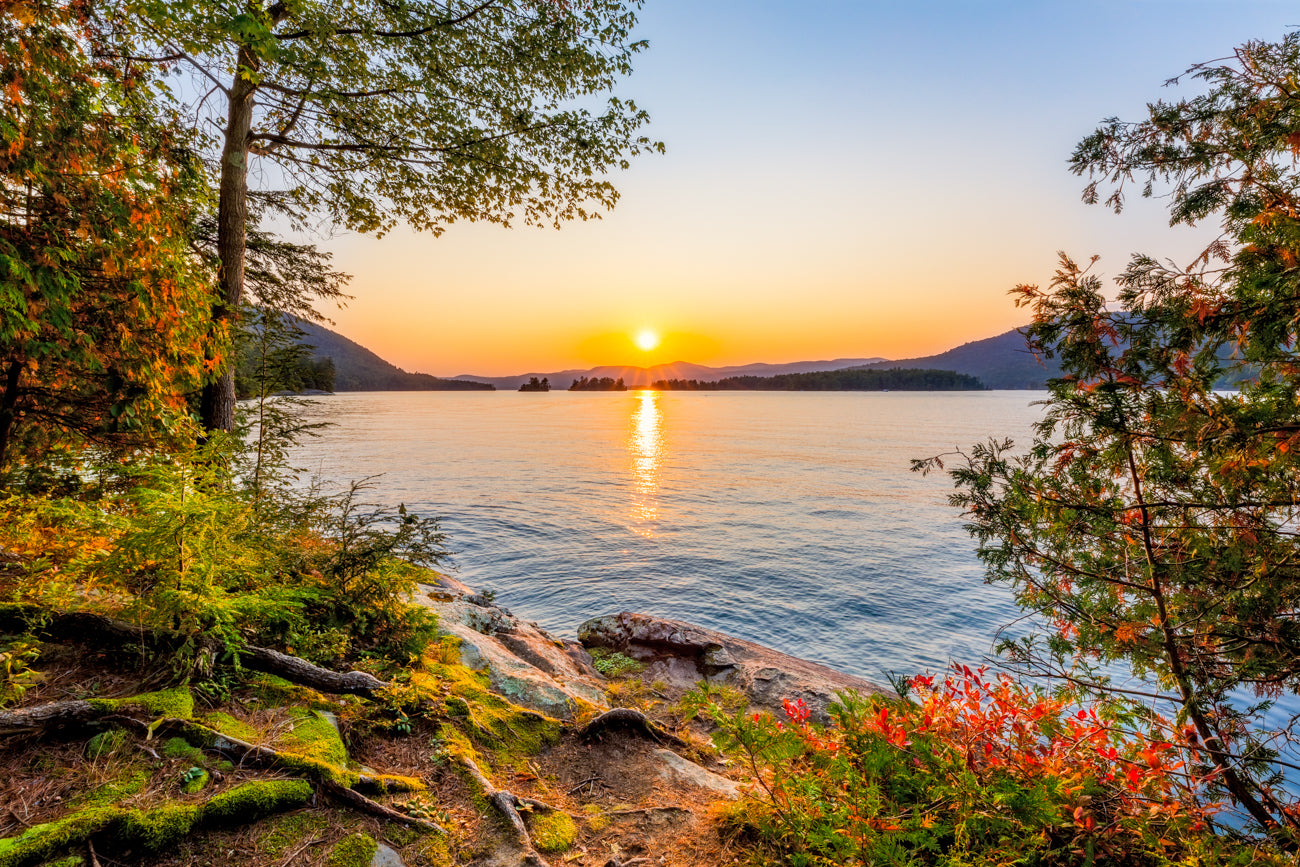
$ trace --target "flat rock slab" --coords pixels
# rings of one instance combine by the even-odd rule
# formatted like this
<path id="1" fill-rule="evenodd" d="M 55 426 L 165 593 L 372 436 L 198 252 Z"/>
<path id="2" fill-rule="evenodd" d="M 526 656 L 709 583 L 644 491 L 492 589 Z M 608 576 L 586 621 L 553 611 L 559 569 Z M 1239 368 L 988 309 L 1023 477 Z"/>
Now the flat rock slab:
<path id="1" fill-rule="evenodd" d="M 830 721 L 826 709 L 836 698 L 836 692 L 852 690 L 862 695 L 877 694 L 890 695 L 894 693 L 867 680 L 742 639 L 684 622 L 627 612 L 590 619 L 579 627 L 579 639 L 584 646 L 617 650 L 648 665 L 643 680 L 661 680 L 678 690 L 693 688 L 699 680 L 736 689 L 746 694 L 752 707 L 766 710 L 783 717 L 782 701 L 804 700 L 814 719 L 823 723 Z"/>
<path id="2" fill-rule="evenodd" d="M 708 770 L 666 749 L 656 749 L 653 754 L 660 763 L 660 767 L 657 773 L 660 779 L 674 786 L 688 785 L 710 790 L 732 801 L 741 796 L 741 786 L 732 780 Z"/>
<path id="3" fill-rule="evenodd" d="M 603 681 L 591 666 L 589 657 L 579 644 L 558 639 L 533 623 L 521 620 L 502 607 L 453 578 L 439 575 L 438 584 L 420 584 L 414 600 L 438 614 L 440 630 L 459 638 L 461 661 L 470 668 L 487 671 L 493 690 L 515 703 L 560 719 L 572 720 L 583 704 L 602 710 L 608 708 Z"/>

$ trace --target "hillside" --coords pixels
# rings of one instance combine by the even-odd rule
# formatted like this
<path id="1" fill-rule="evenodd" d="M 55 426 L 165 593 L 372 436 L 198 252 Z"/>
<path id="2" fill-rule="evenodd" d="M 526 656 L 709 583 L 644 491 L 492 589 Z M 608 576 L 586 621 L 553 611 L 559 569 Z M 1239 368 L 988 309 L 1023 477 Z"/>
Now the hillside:
<path id="1" fill-rule="evenodd" d="M 967 343 L 942 353 L 931 356 L 873 363 L 862 367 L 873 369 L 916 368 L 947 370 L 976 377 L 989 389 L 1044 389 L 1047 380 L 1060 375 L 1059 363 L 1055 360 L 1039 360 L 1026 349 L 1024 335 L 1018 330 L 1012 330 L 997 336 Z"/>
<path id="2" fill-rule="evenodd" d="M 318 324 L 298 320 L 297 325 L 306 333 L 303 342 L 313 347 L 313 357 L 333 359 L 335 369 L 335 391 L 406 391 L 429 390 L 492 390 L 493 386 L 487 383 L 456 379 L 443 379 L 428 374 L 407 372 L 393 365 L 359 344 Z"/>

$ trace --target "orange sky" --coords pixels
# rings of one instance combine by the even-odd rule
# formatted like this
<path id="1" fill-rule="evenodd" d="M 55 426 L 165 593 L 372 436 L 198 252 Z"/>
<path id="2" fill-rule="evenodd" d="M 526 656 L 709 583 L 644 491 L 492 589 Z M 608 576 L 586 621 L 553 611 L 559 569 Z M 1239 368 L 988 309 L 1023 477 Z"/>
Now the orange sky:
<path id="1" fill-rule="evenodd" d="M 1171 96 L 1160 85 L 1196 60 L 1218 57 L 1246 38 L 1276 38 L 1294 18 L 1293 3 L 1185 1 L 1197 14 L 1170 16 L 1167 4 L 1098 0 L 1083 17 L 1050 3 L 944 3 L 947 14 L 933 16 L 910 4 L 765 2 L 658 0 L 642 9 L 640 35 L 652 42 L 623 91 L 652 112 L 651 134 L 667 143 L 668 155 L 647 157 L 616 178 L 623 200 L 605 219 L 551 230 L 456 224 L 440 238 L 397 230 L 383 239 L 339 235 L 321 243 L 354 278 L 349 308 L 327 312 L 339 331 L 406 369 L 442 375 L 506 375 L 608 364 L 650 364 L 679 360 L 714 365 L 875 356 L 899 358 L 938 352 L 1025 323 L 1005 293 L 1018 282 L 1048 282 L 1058 248 L 1084 259 L 1099 252 L 1106 273 L 1116 273 L 1133 251 L 1185 259 L 1197 236 L 1168 230 L 1161 202 L 1139 202 L 1121 217 L 1078 201 L 1083 182 L 1065 168 L 1072 146 L 1104 116 L 1138 117 L 1146 100 Z M 642 353 L 631 340 L 644 327 L 666 335 L 659 349 Z"/>

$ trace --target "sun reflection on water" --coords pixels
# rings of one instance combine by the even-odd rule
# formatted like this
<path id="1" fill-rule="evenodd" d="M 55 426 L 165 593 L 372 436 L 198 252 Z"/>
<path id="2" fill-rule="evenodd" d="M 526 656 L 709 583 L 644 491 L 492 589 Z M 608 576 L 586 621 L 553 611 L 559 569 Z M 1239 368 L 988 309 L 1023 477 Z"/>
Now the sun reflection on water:
<path id="1" fill-rule="evenodd" d="M 654 526 L 658 517 L 658 497 L 660 465 L 664 449 L 662 412 L 659 403 L 661 392 L 650 390 L 636 392 L 637 399 L 630 422 L 627 446 L 631 461 L 631 472 L 634 492 L 630 509 L 633 531 L 649 539 L 654 536 Z"/>

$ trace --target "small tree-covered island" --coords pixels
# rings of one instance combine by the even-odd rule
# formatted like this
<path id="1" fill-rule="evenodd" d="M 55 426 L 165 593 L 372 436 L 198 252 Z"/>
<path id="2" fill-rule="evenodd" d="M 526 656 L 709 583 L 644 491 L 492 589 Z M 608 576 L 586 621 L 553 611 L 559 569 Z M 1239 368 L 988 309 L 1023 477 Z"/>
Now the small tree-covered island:
<path id="1" fill-rule="evenodd" d="M 1072 155 L 1089 200 L 1121 209 L 1132 184 L 1166 197 L 1174 222 L 1217 225 L 1222 235 L 1187 269 L 1138 255 L 1119 273 L 1116 305 L 1095 266 L 1063 254 L 1051 284 L 1014 290 L 1033 318 L 1026 349 L 1060 365 L 1033 443 L 996 439 L 916 462 L 917 471 L 948 473 L 988 579 L 1008 586 L 1036 631 L 1002 646 L 997 666 L 914 674 L 882 687 L 711 629 L 626 611 L 575 624 L 578 640 L 558 638 L 443 572 L 454 541 L 434 519 L 377 499 L 362 480 L 333 495 L 299 483 L 290 450 L 313 430 L 288 392 L 335 388 L 335 369 L 300 350 L 294 323 L 319 323 L 350 286 L 327 252 L 301 239 L 314 226 L 382 235 L 402 224 L 437 235 L 456 220 L 553 226 L 598 215 L 616 202 L 615 171 L 662 146 L 644 134 L 648 116 L 618 90 L 645 44 L 631 35 L 639 2 L 444 2 L 0 0 L 0 757 L 0 867 L 128 865 L 1008 865 L 1292 865 L 1300 850 L 1300 543 L 1295 532 L 1300 495 L 1300 175 L 1300 35 L 1252 44 L 1189 72 L 1190 97 L 1153 104 L 1144 119 L 1105 121 Z M 659 389 L 981 389 L 979 380 L 942 370 L 851 370 L 715 382 L 661 381 Z M 1232 392 L 1215 389 L 1230 364 L 1254 372 Z M 571 390 L 624 390 L 622 380 L 580 379 Z"/>

